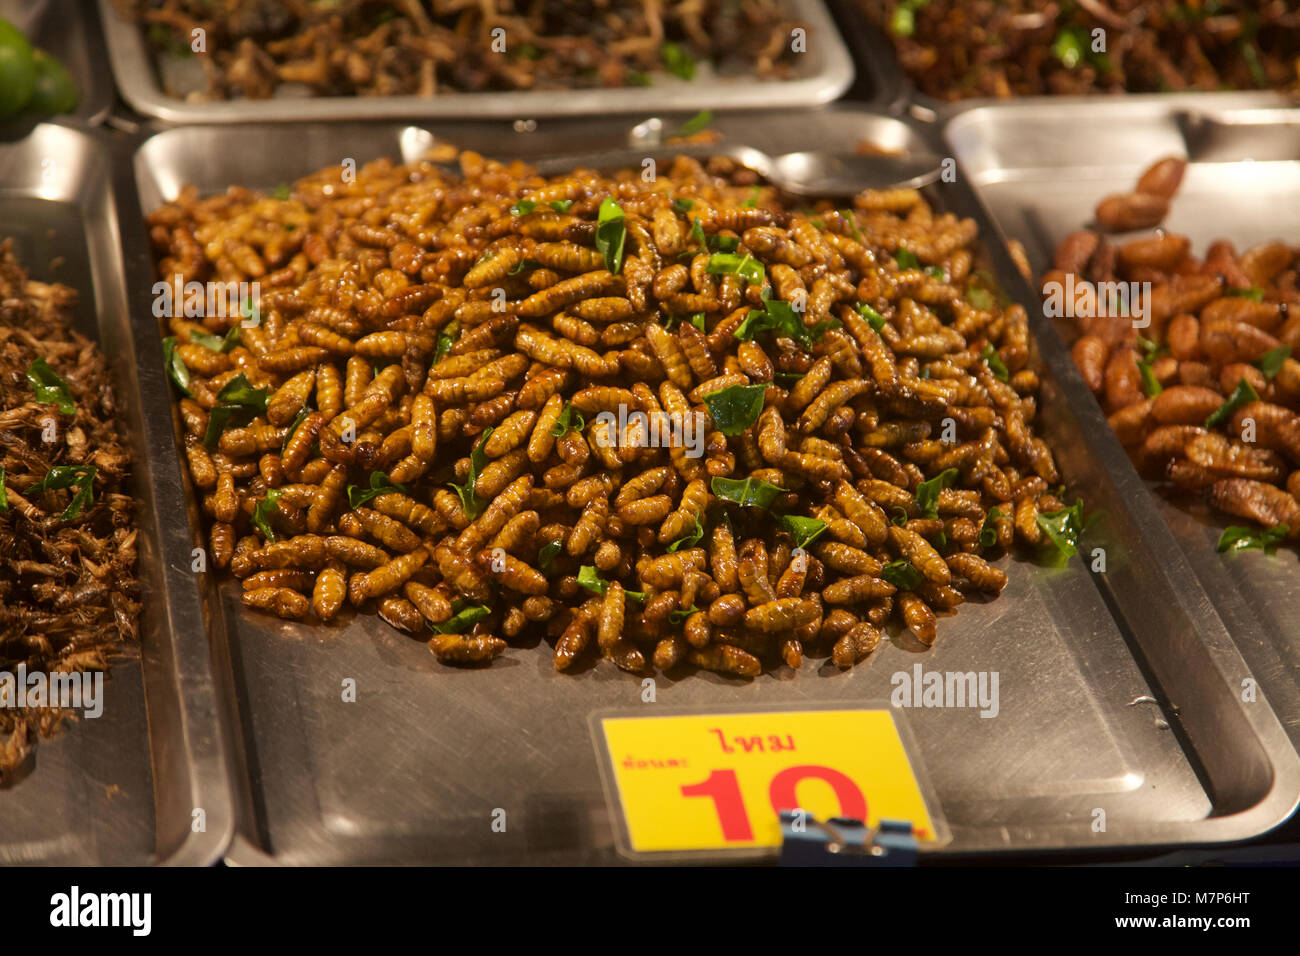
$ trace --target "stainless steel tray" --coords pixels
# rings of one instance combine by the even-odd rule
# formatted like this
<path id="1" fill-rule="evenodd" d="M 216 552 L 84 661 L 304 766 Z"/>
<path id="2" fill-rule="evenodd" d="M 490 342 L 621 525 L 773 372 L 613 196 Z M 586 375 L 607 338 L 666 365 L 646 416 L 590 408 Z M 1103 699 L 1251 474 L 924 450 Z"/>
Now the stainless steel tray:
<path id="1" fill-rule="evenodd" d="M 1297 242 L 1300 226 L 1300 111 L 1237 108 L 1218 98 L 1189 103 L 1143 98 L 1125 101 L 1092 101 L 1064 110 L 1052 103 L 1034 102 L 967 108 L 947 126 L 946 134 L 969 180 L 1005 233 L 1023 242 L 1036 276 L 1044 273 L 1061 238 L 1090 221 L 1096 202 L 1106 194 L 1130 190 L 1143 168 L 1167 154 L 1187 157 L 1191 163 L 1164 228 L 1190 237 L 1199 253 L 1218 237 L 1232 240 L 1241 249 L 1275 237 Z M 1153 508 L 1164 518 L 1294 741 L 1300 744 L 1300 566 L 1294 550 L 1282 549 L 1273 558 L 1260 553 L 1221 555 L 1214 550 L 1221 530 L 1232 522 L 1220 515 L 1194 514 L 1156 495 L 1135 506 Z"/>
<path id="2" fill-rule="evenodd" d="M 837 20 L 855 62 L 872 64 L 873 72 L 880 77 L 878 103 L 884 103 L 892 113 L 906 113 L 921 123 L 933 124 L 940 129 L 955 115 L 972 109 L 1010 104 L 1037 104 L 1060 111 L 1072 111 L 1078 105 L 1114 100 L 1123 102 L 1140 101 L 1175 108 L 1199 105 L 1203 108 L 1229 108 L 1233 106 L 1252 106 L 1262 108 L 1282 108 L 1294 102 L 1294 98 L 1279 92 L 1265 91 L 1190 92 L 1135 94 L 1098 94 L 1090 96 L 1028 96 L 1004 99 L 982 97 L 949 102 L 921 93 L 912 79 L 903 71 L 892 41 L 874 23 L 870 22 L 856 0 L 828 0 L 834 4 Z"/>
<path id="3" fill-rule="evenodd" d="M 89 134 L 54 124 L 41 124 L 19 144 L 0 144 L 0 236 L 14 236 L 17 255 L 37 278 L 66 283 L 79 291 L 78 328 L 98 341 L 108 356 L 134 458 L 133 492 L 140 502 L 138 575 L 144 589 L 139 659 L 115 663 L 105 680 L 103 716 L 73 723 L 57 737 L 40 743 L 31 772 L 0 794 L 0 864 L 206 864 L 218 859 L 232 836 L 233 816 L 198 592 L 191 574 L 187 526 L 176 520 L 184 505 L 169 421 L 162 432 L 145 403 L 156 407 L 167 389 L 156 335 L 133 339 L 114 197 L 117 189 L 102 142 Z M 57 269 L 50 265 L 56 255 L 66 259 Z"/>
<path id="4" fill-rule="evenodd" d="M 759 81 L 751 77 L 697 78 L 689 82 L 669 79 L 650 87 L 587 90 L 474 93 L 451 92 L 433 97 L 300 97 L 276 96 L 266 100 L 238 100 L 195 104 L 166 94 L 160 84 L 155 63 L 139 28 L 120 19 L 112 9 L 112 0 L 98 0 L 117 84 L 125 100 L 141 114 L 176 123 L 232 123 L 256 121 L 363 120 L 399 118 L 526 119 L 656 110 L 686 112 L 708 109 L 765 109 L 809 107 L 833 101 L 852 84 L 854 64 L 822 0 L 789 0 L 793 17 L 807 26 L 808 52 L 796 58 L 796 75 L 790 80 Z"/>
<path id="5" fill-rule="evenodd" d="M 658 679 L 658 702 L 676 708 L 889 700 L 892 674 L 919 665 L 938 671 L 998 670 L 1002 687 L 1000 716 L 985 720 L 970 710 L 895 710 L 908 727 L 951 832 L 951 843 L 926 853 L 949 855 L 981 851 L 1197 844 L 1250 838 L 1284 821 L 1300 797 L 1300 764 L 1267 700 L 1245 707 L 1235 691 L 1247 669 L 1158 516 L 1132 506 L 1145 494 L 1051 328 L 1040 329 L 1046 387 L 1043 426 L 1055 441 L 1066 477 L 1100 515 L 1088 545 L 1107 548 L 1110 574 L 1095 576 L 1077 559 L 1061 570 L 1011 561 L 1009 587 L 994 603 L 967 603 L 923 655 L 890 643 L 850 674 L 817 664 L 740 683 L 708 674 Z M 423 646 L 370 616 L 330 629 L 272 622 L 241 609 L 235 581 L 218 587 L 211 633 L 217 656 L 229 659 L 230 711 L 237 725 L 235 757 L 248 783 L 238 837 L 227 859 L 234 863 L 609 862 L 620 860 L 588 725 L 590 714 L 615 710 L 645 715 L 639 678 L 603 666 L 556 674 L 546 647 L 511 648 L 492 668 L 471 672 L 440 666 Z M 437 137 L 498 156 L 536 158 L 621 146 L 631 131 L 617 122 L 562 122 L 527 135 L 470 123 L 421 127 L 342 125 L 263 129 L 196 127 L 142 132 L 135 161 L 140 207 L 121 212 L 136 221 L 190 181 L 209 194 L 234 183 L 268 188 L 351 154 L 360 162 L 382 155 L 413 157 Z M 863 138 L 919 149 L 922 141 L 907 123 L 841 105 L 816 113 L 724 116 L 715 123 L 729 145 L 743 143 L 774 152 L 815 143 L 827 151 L 851 150 Z M 965 185 L 936 187 L 936 201 L 991 228 Z M 990 253 L 1000 279 L 1023 302 L 1031 295 L 995 242 Z M 135 225 L 123 235 L 131 259 L 145 260 L 144 229 Z M 341 680 L 357 680 L 358 702 L 341 703 Z M 495 808 L 507 810 L 507 832 L 491 832 Z M 245 135 L 259 137 L 257 150 L 228 150 Z M 1108 813 L 1105 833 L 1091 828 L 1095 807 Z M 147 284 L 134 289 L 136 311 L 145 314 Z M 161 401 L 150 413 L 170 422 Z"/>

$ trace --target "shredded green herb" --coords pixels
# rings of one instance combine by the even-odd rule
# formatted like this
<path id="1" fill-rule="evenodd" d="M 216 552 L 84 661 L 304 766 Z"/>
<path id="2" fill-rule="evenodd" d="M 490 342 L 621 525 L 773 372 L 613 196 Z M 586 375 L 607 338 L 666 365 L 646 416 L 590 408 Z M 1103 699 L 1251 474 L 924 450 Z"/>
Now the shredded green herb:
<path id="1" fill-rule="evenodd" d="M 547 542 L 539 549 L 538 556 L 538 566 L 543 572 L 548 571 L 551 564 L 554 559 L 563 549 L 563 543 L 557 540 Z"/>
<path id="2" fill-rule="evenodd" d="M 913 591 L 923 583 L 925 577 L 909 562 L 901 559 L 885 564 L 881 572 L 881 577 L 900 591 Z"/>
<path id="3" fill-rule="evenodd" d="M 178 339 L 174 336 L 170 336 L 163 339 L 162 343 L 164 356 L 164 364 L 170 378 L 177 387 L 188 397 L 194 397 L 190 389 L 191 377 L 190 372 L 177 351 Z"/>
<path id="4" fill-rule="evenodd" d="M 270 388 L 254 388 L 244 374 L 240 373 L 226 384 L 217 394 L 219 404 L 209 411 L 209 420 L 204 439 L 205 446 L 209 448 L 215 447 L 221 435 L 227 427 L 242 427 L 258 416 L 266 413 Z"/>
<path id="5" fill-rule="evenodd" d="M 704 399 L 715 424 L 724 435 L 733 436 L 741 434 L 756 422 L 763 410 L 766 384 L 736 385 L 705 395 Z"/>
<path id="6" fill-rule="evenodd" d="M 601 578 L 595 566 L 583 565 L 579 571 L 577 582 L 581 587 L 598 594 L 605 594 L 608 582 Z M 643 592 L 634 591 L 624 588 L 625 595 L 636 600 L 645 601 L 647 595 Z"/>
<path id="7" fill-rule="evenodd" d="M 717 253 L 710 256 L 706 266 L 706 271 L 710 274 L 738 274 L 750 284 L 758 284 L 763 282 L 765 275 L 765 270 L 763 264 L 748 254 L 742 256 L 732 253 Z"/>
<path id="8" fill-rule="evenodd" d="M 275 534 L 269 523 L 269 519 L 278 509 L 278 501 L 282 493 L 280 489 L 271 488 L 267 492 L 265 497 L 256 504 L 252 518 L 253 526 L 259 530 L 266 541 L 274 542 L 276 538 Z"/>
<path id="9" fill-rule="evenodd" d="M 996 519 L 1008 517 L 999 508 L 995 507 L 988 512 L 979 532 L 978 539 L 980 546 L 984 548 L 990 548 L 998 543 L 998 532 L 994 523 Z"/>
<path id="10" fill-rule="evenodd" d="M 1035 521 L 1059 554 L 1067 558 L 1077 554 L 1078 539 L 1084 528 L 1083 502 L 1079 499 L 1073 506 L 1055 511 L 1039 513 Z"/>
<path id="11" fill-rule="evenodd" d="M 907 249 L 900 249 L 894 256 L 896 262 L 901 269 L 915 269 L 920 268 L 920 262 L 917 256 L 911 251 Z"/>
<path id="12" fill-rule="evenodd" d="M 1230 526 L 1223 531 L 1217 545 L 1217 552 L 1248 550 L 1262 550 L 1269 554 L 1273 553 L 1289 532 L 1289 526 L 1284 523 L 1269 529 L 1258 529 L 1240 526 Z"/>
<path id="13" fill-rule="evenodd" d="M 453 601 L 453 616 L 445 622 L 427 624 L 433 632 L 441 634 L 452 633 L 461 633 L 467 630 L 476 622 L 490 615 L 491 611 L 489 607 L 481 604 L 471 605 L 462 600 Z"/>
<path id="14" fill-rule="evenodd" d="M 55 373 L 42 356 L 32 361 L 27 370 L 26 376 L 35 394 L 37 402 L 57 405 L 61 414 L 75 416 L 76 408 L 67 382 Z"/>
<path id="15" fill-rule="evenodd" d="M 488 463 L 484 448 L 495 428 L 490 427 L 485 430 L 470 456 L 470 471 L 464 485 L 449 483 L 460 499 L 465 516 L 473 521 L 479 517 L 485 504 L 477 495 L 475 487 L 479 476 Z"/>
<path id="16" fill-rule="evenodd" d="M 223 354 L 228 353 L 241 343 L 240 325 L 236 324 L 229 329 L 224 337 L 197 331 L 190 331 L 189 336 L 190 342 L 197 344 L 211 351 Z"/>
<path id="17" fill-rule="evenodd" d="M 693 56 L 679 44 L 669 41 L 662 44 L 660 52 L 661 62 L 670 73 L 686 81 L 692 80 L 695 74 L 696 62 Z"/>
<path id="18" fill-rule="evenodd" d="M 585 420 L 582 414 L 576 409 L 572 408 L 570 403 L 566 402 L 556 421 L 550 428 L 550 434 L 557 438 L 561 437 L 569 431 L 581 432 L 585 427 Z"/>
<path id="19" fill-rule="evenodd" d="M 313 410 L 309 402 L 299 411 L 290 425 L 284 442 L 282 446 L 282 455 L 287 449 L 289 444 L 297 430 Z"/>
<path id="20" fill-rule="evenodd" d="M 831 318 L 810 327 L 805 325 L 800 315 L 787 303 L 781 300 L 768 299 L 764 310 L 754 309 L 749 311 L 746 317 L 733 333 L 734 338 L 748 342 L 764 331 L 772 331 L 792 339 L 809 352 L 829 329 L 840 327 L 840 321 Z"/>
<path id="21" fill-rule="evenodd" d="M 887 321 L 878 311 L 868 304 L 864 303 L 859 303 L 856 307 L 856 311 L 864 318 L 868 321 L 874 331 L 880 333 Z"/>
<path id="22" fill-rule="evenodd" d="M 1009 371 L 996 350 L 992 344 L 986 344 L 981 353 L 981 357 L 993 372 L 995 376 L 999 381 L 1006 382 L 1009 380 Z"/>
<path id="23" fill-rule="evenodd" d="M 435 353 L 433 363 L 437 364 L 445 357 L 458 338 L 460 330 L 458 320 L 454 319 L 445 326 L 439 334 L 436 340 Z"/>
<path id="24" fill-rule="evenodd" d="M 790 515 L 782 515 L 780 519 L 782 525 L 795 541 L 796 547 L 805 548 L 824 532 L 828 526 L 825 522 L 809 517 Z"/>
<path id="25" fill-rule="evenodd" d="M 694 522 L 694 529 L 686 535 L 672 542 L 667 549 L 670 553 L 675 552 L 683 548 L 690 548 L 700 541 L 704 533 L 704 528 L 698 516 L 693 516 Z"/>
<path id="26" fill-rule="evenodd" d="M 52 467 L 43 479 L 28 490 L 28 494 L 35 494 L 49 490 L 76 489 L 76 493 L 60 516 L 60 520 L 74 520 L 80 516 L 86 507 L 93 503 L 93 482 L 98 473 L 97 467 L 85 465 Z"/>
<path id="27" fill-rule="evenodd" d="M 947 469 L 934 477 L 918 484 L 916 495 L 917 502 L 923 517 L 931 519 L 938 517 L 937 506 L 940 490 L 950 488 L 960 472 L 956 467 Z"/>
<path id="28" fill-rule="evenodd" d="M 779 495 L 788 490 L 762 480 L 749 477 L 742 479 L 734 479 L 717 476 L 711 479 L 711 489 L 714 495 L 720 499 L 742 505 L 768 509 Z"/>
<path id="29" fill-rule="evenodd" d="M 1227 420 L 1238 408 L 1250 402 L 1259 401 L 1260 397 L 1254 388 L 1245 379 L 1241 379 L 1233 392 L 1226 401 L 1207 418 L 1205 425 L 1207 429 L 1215 427 L 1223 421 Z"/>
<path id="30" fill-rule="evenodd" d="M 1284 345 L 1266 352 L 1256 363 L 1257 367 L 1261 370 L 1267 380 L 1273 380 L 1292 353 L 1292 347 Z"/>
<path id="31" fill-rule="evenodd" d="M 363 489 L 356 485 L 348 485 L 346 491 L 351 508 L 357 509 L 381 494 L 395 492 L 404 494 L 408 491 L 405 486 L 391 481 L 386 473 L 379 471 L 372 471 L 369 477 L 369 489 Z"/>
<path id="32" fill-rule="evenodd" d="M 623 263 L 626 229 L 623 210 L 612 197 L 606 197 L 599 207 L 597 228 L 594 242 L 596 248 L 604 257 L 608 272 L 619 274 Z"/>
<path id="33" fill-rule="evenodd" d="M 714 118 L 711 110 L 706 109 L 698 112 L 684 123 L 673 136 L 677 138 L 691 136 L 701 131 L 709 126 Z"/>

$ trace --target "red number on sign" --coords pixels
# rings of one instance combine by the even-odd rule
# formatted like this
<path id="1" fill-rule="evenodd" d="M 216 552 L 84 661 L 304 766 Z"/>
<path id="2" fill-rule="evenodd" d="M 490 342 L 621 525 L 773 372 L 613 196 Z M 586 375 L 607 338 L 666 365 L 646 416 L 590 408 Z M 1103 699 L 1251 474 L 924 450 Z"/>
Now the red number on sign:
<path id="1" fill-rule="evenodd" d="M 795 793 L 797 784 L 807 779 L 818 779 L 830 784 L 834 790 L 840 806 L 840 816 L 860 820 L 866 823 L 868 812 L 865 796 L 851 778 L 839 771 L 822 766 L 812 765 L 801 765 L 787 768 L 779 772 L 773 779 L 769 789 L 769 796 L 772 806 L 778 813 L 782 810 L 792 810 L 800 807 Z"/>
<path id="2" fill-rule="evenodd" d="M 753 841 L 754 835 L 744 805 L 735 770 L 714 770 L 706 780 L 698 784 L 680 787 L 682 794 L 687 797 L 707 797 L 713 800 L 724 838 L 728 842 Z"/>

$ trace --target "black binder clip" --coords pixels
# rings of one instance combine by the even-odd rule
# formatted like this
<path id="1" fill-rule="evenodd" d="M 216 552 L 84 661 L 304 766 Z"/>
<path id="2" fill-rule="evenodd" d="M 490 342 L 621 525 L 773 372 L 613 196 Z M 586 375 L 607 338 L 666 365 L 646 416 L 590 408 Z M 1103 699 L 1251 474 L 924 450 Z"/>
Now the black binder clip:
<path id="1" fill-rule="evenodd" d="M 886 866 L 897 867 L 916 866 L 918 847 L 910 821 L 882 820 L 874 831 L 861 820 L 836 817 L 822 823 L 803 810 L 784 810 L 779 813 L 783 838 L 781 864 L 792 866 Z"/>

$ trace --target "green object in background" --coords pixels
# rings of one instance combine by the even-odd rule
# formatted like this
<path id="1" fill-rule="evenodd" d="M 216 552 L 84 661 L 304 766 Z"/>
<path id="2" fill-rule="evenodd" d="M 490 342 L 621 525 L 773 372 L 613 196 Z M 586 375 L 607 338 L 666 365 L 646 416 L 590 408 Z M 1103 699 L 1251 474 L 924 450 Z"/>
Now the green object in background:
<path id="1" fill-rule="evenodd" d="M 71 112 L 77 105 L 79 93 L 75 83 L 67 70 L 59 60 L 38 48 L 33 53 L 35 80 L 32 93 L 26 107 L 28 111 L 41 115 L 53 115 Z"/>
<path id="2" fill-rule="evenodd" d="M 1065 66 L 1072 69 L 1079 65 L 1085 58 L 1088 47 L 1086 35 L 1079 28 L 1065 28 L 1058 33 L 1052 45 L 1052 51 L 1060 62 Z"/>
<path id="3" fill-rule="evenodd" d="M 36 67 L 32 49 L 24 34 L 6 20 L 0 19 L 0 119 L 10 117 L 24 108 L 32 97 L 36 81 Z"/>

